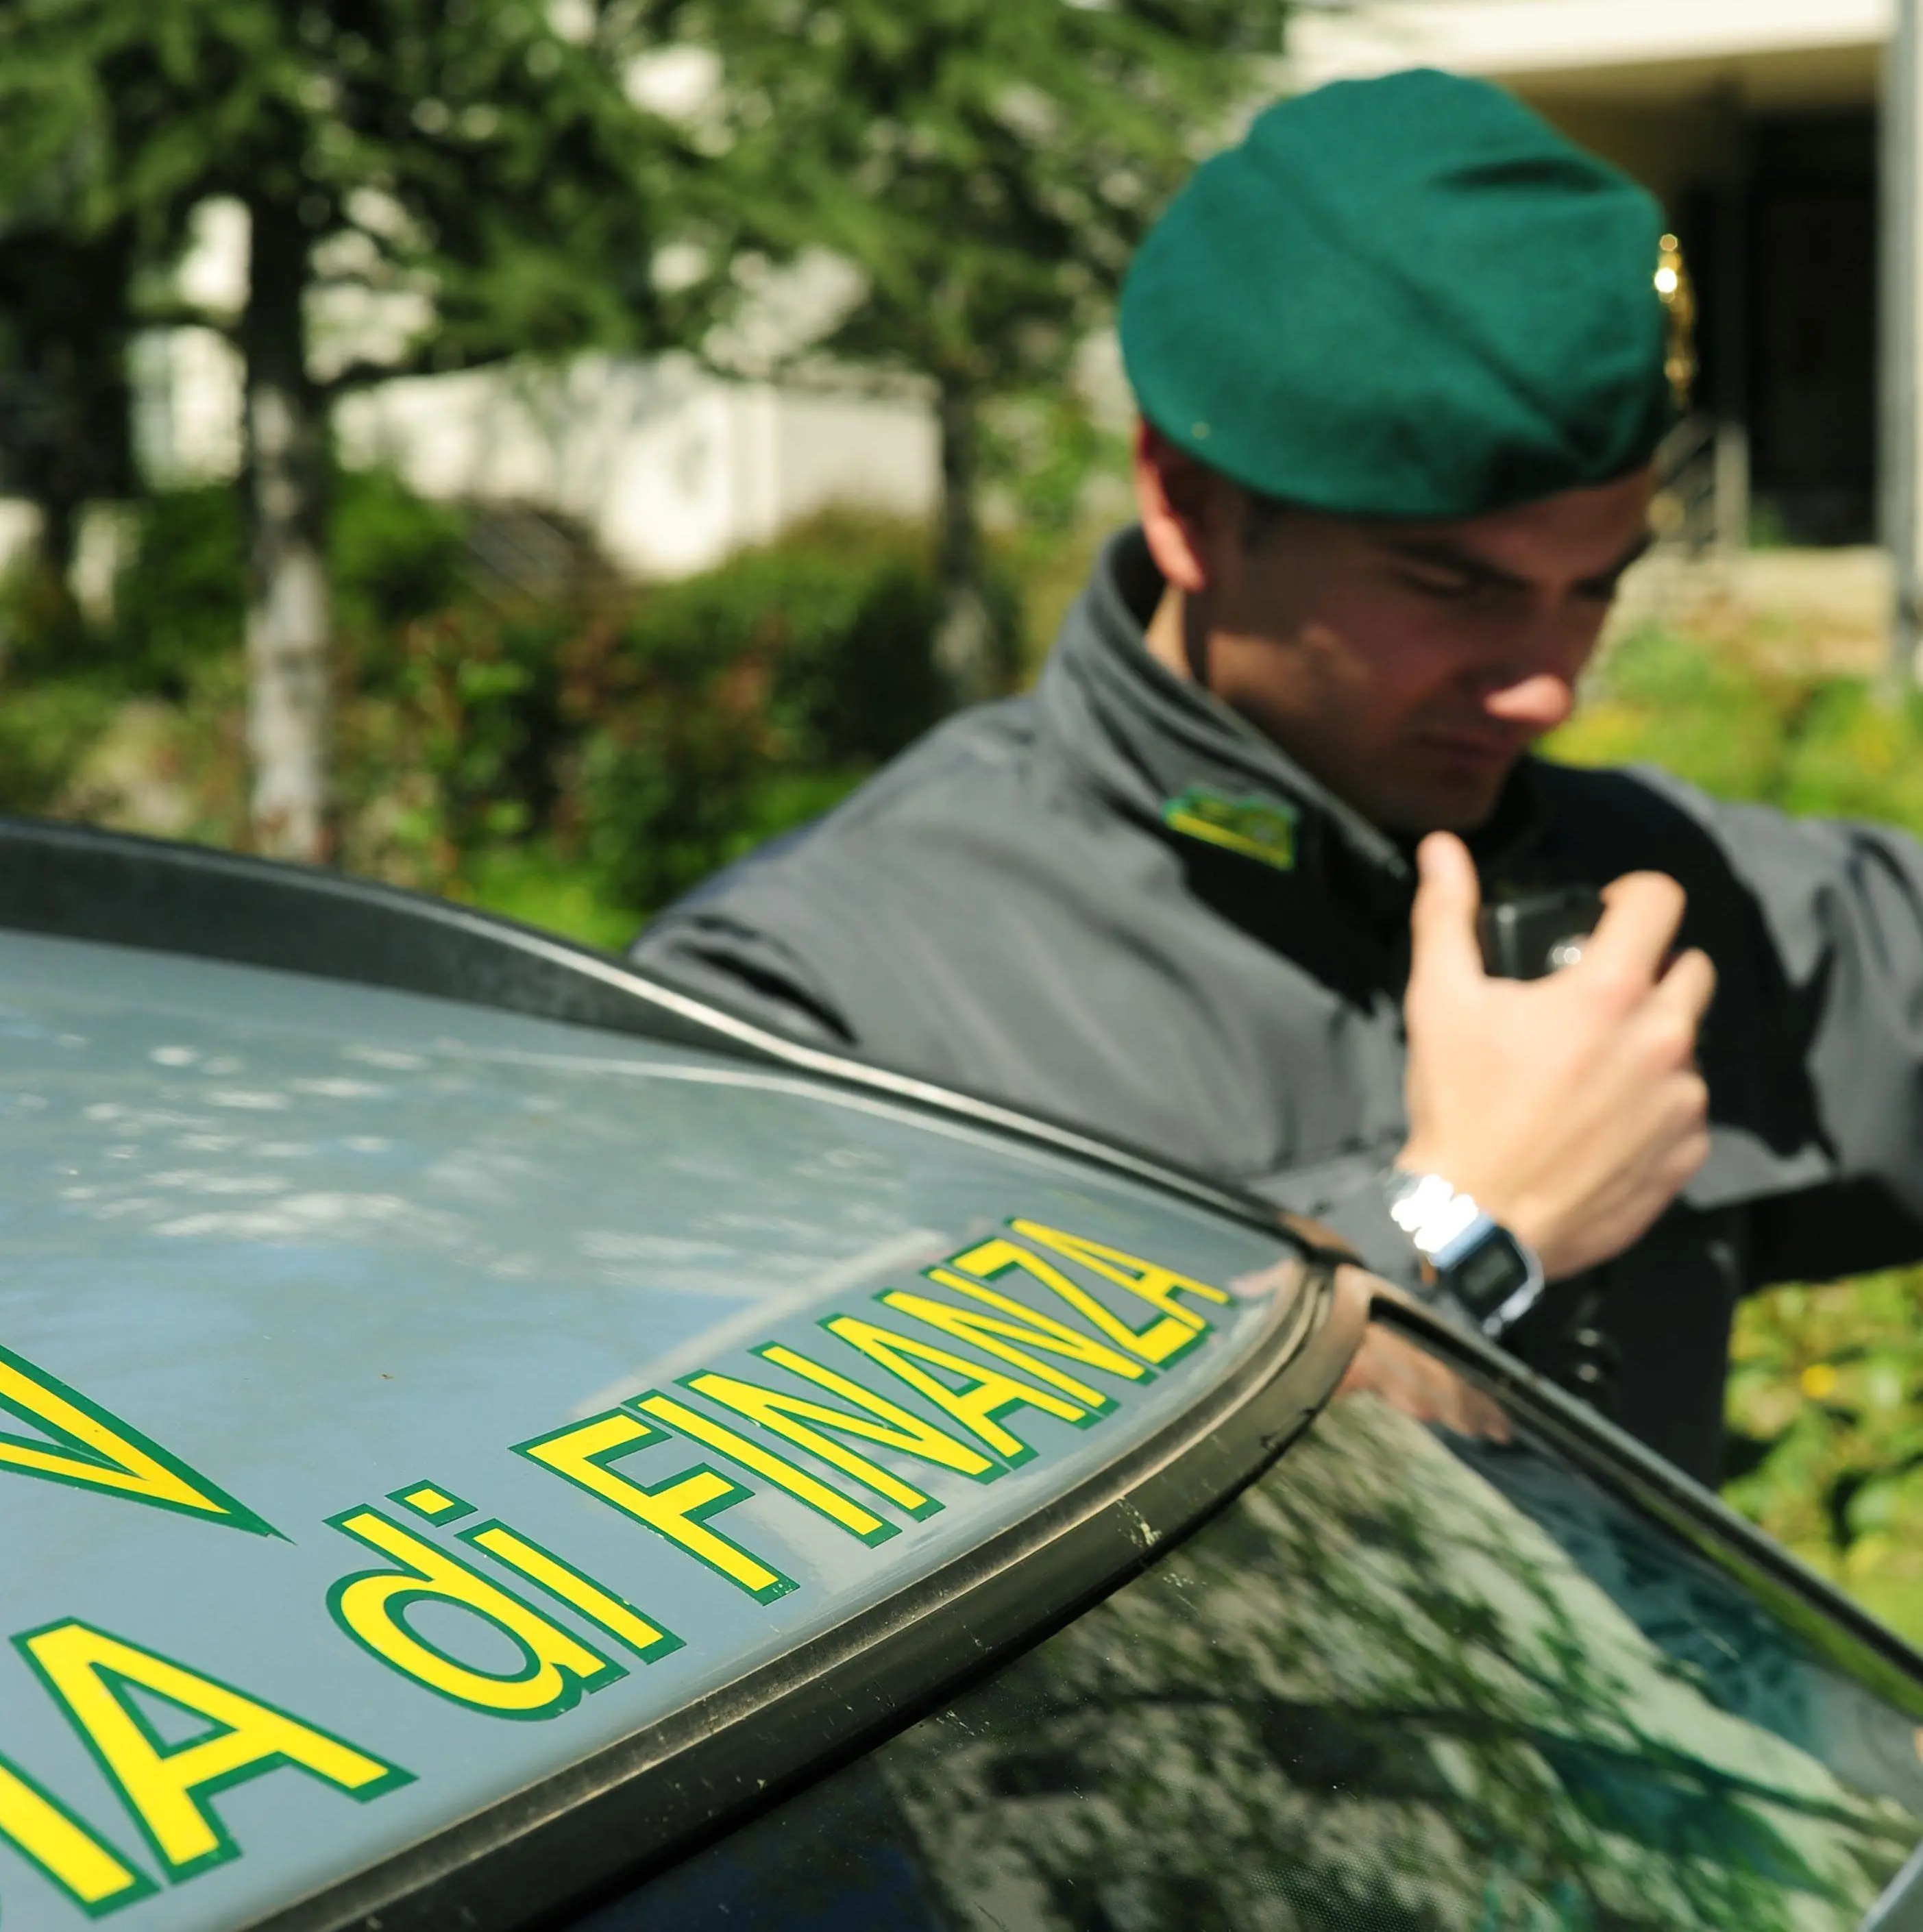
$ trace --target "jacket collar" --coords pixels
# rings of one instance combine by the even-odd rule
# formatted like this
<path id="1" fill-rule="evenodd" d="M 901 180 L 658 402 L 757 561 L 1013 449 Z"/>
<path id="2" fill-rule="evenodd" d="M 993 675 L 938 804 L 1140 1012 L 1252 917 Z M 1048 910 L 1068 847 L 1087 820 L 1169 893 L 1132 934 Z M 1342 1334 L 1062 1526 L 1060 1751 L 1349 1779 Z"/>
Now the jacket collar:
<path id="1" fill-rule="evenodd" d="M 1144 632 L 1164 587 L 1139 529 L 1130 528 L 1109 540 L 1082 595 L 1070 612 L 1037 691 L 1043 719 L 1068 758 L 1115 808 L 1174 838 L 1202 837 L 1249 856 L 1252 880 L 1267 866 L 1294 874 L 1376 926 L 1405 926 L 1414 886 L 1411 844 L 1385 833 L 1322 785 L 1262 732 L 1203 687 L 1174 676 L 1147 650 Z M 1544 820 L 1531 760 L 1523 761 L 1492 823 L 1470 842 L 1484 868 L 1504 869 L 1539 840 Z"/>

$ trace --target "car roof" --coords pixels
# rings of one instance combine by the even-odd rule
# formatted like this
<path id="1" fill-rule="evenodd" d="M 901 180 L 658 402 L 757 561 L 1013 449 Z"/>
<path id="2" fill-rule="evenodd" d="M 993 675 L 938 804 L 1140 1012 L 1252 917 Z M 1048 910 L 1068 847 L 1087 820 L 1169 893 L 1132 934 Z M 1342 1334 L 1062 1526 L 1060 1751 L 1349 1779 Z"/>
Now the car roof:
<path id="1" fill-rule="evenodd" d="M 0 1829 L 28 1854 L 0 1872 L 10 1924 L 55 1927 L 116 1906 L 155 1927 L 426 1921 L 447 1912 L 452 1884 L 478 1922 L 508 1922 L 646 1858 L 1090 1591 L 1222 1494 L 1324 1394 L 1342 1352 L 1304 1248 L 1260 1209 L 1138 1156 L 775 1040 L 556 942 L 340 880 L 133 842 L 11 824 L 0 842 L 0 1483 L 10 1559 L 0 1577 L 9 1658 Z"/>

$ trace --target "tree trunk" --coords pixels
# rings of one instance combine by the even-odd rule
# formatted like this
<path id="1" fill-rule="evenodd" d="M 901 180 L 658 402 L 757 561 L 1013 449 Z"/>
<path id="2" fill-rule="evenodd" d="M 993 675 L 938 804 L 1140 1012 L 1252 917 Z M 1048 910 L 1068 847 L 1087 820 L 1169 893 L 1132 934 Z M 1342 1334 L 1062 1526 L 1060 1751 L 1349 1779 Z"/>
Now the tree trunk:
<path id="1" fill-rule="evenodd" d="M 248 743 L 251 767 L 250 825 L 254 848 L 272 856 L 320 862 L 332 855 L 328 780 L 331 700 L 331 605 L 326 568 L 326 484 L 323 420 L 308 372 L 305 302 L 309 275 L 309 244 L 293 208 L 263 200 L 250 202 L 250 284 L 243 328 L 246 364 L 246 460 L 244 473 L 250 534 L 250 578 L 247 620 Z"/>
<path id="2" fill-rule="evenodd" d="M 939 391 L 938 410 L 942 484 L 938 565 L 941 612 L 934 643 L 935 662 L 958 703 L 971 703 L 994 694 L 1000 683 L 999 640 L 986 593 L 982 540 L 978 516 L 979 434 L 974 394 L 966 388 L 943 384 Z"/>

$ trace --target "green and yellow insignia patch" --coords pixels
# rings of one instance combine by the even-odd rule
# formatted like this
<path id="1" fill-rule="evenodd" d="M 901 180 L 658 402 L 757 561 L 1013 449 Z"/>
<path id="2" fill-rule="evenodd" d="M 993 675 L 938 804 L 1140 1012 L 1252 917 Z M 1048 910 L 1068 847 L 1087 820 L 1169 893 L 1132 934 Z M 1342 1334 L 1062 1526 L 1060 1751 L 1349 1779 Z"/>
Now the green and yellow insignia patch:
<path id="1" fill-rule="evenodd" d="M 1232 798 L 1203 786 L 1192 786 L 1163 805 L 1162 820 L 1174 832 L 1208 842 L 1282 871 L 1292 870 L 1296 860 L 1298 813 L 1289 807 L 1256 797 Z"/>

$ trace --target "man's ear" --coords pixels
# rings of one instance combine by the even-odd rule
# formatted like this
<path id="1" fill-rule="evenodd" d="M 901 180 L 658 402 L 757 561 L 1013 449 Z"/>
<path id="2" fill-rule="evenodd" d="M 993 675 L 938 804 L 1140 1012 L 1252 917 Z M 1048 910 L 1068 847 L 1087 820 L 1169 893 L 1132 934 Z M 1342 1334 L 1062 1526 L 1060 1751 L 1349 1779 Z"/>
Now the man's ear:
<path id="1" fill-rule="evenodd" d="M 1178 448 L 1144 419 L 1138 423 L 1133 447 L 1133 475 L 1139 519 L 1152 558 L 1169 586 L 1192 596 L 1208 588 L 1216 524 L 1222 513 L 1221 480 L 1186 452 Z"/>

